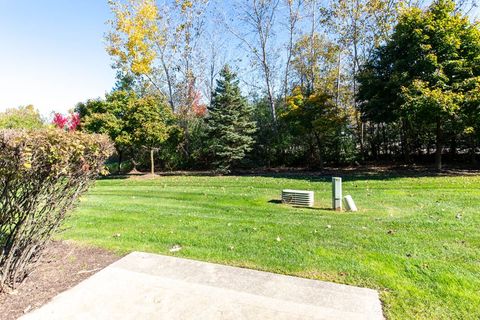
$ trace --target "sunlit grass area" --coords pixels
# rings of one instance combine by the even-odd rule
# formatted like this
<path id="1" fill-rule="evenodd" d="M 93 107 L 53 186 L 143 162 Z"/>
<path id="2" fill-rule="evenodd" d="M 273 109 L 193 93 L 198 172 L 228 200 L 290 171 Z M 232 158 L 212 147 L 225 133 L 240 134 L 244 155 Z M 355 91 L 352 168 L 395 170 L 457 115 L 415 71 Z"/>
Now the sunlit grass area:
<path id="1" fill-rule="evenodd" d="M 142 179 L 101 180 L 82 201 L 80 206 L 66 224 L 67 229 L 60 237 L 125 253 L 132 251 L 144 251 L 177 256 L 310 278 L 373 288 L 380 291 L 386 317 L 392 319 L 479 319 L 480 312 L 480 177 L 404 177 L 388 175 L 344 177 L 344 194 L 351 194 L 359 207 L 358 213 L 340 213 L 327 210 L 331 205 L 331 185 L 328 178 L 300 177 L 205 177 L 183 176 L 161 177 L 154 180 Z M 315 190 L 316 209 L 297 208 L 277 203 L 283 188 Z M 174 253 L 169 250 L 180 245 L 181 250 Z"/>

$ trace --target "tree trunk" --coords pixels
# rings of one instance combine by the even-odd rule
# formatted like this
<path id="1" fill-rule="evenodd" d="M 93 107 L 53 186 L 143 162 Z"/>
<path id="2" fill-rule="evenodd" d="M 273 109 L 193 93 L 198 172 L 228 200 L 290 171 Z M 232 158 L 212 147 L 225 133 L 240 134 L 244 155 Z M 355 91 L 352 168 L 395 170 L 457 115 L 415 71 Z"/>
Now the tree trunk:
<path id="1" fill-rule="evenodd" d="M 381 127 L 382 129 L 382 136 L 384 152 L 384 154 L 387 158 L 389 155 L 389 142 L 387 141 L 386 132 L 386 127 L 385 123 L 382 123 Z"/>
<path id="2" fill-rule="evenodd" d="M 191 138 L 190 135 L 188 119 L 185 119 L 184 133 L 185 135 L 185 148 L 184 146 L 186 159 L 188 161 L 190 157 L 190 142 Z"/>
<path id="3" fill-rule="evenodd" d="M 402 121 L 402 127 L 400 135 L 401 143 L 401 148 L 403 155 L 405 164 L 409 164 L 410 162 L 410 154 L 409 131 L 409 125 L 408 120 L 404 119 Z"/>
<path id="4" fill-rule="evenodd" d="M 270 85 L 270 81 L 268 80 L 267 79 L 268 87 L 268 98 L 272 116 L 274 126 L 274 130 L 276 130 L 277 126 L 277 121 L 276 108 L 274 95 L 273 90 Z"/>
<path id="5" fill-rule="evenodd" d="M 471 147 L 470 151 L 471 163 L 473 165 L 477 165 L 476 152 L 476 140 L 473 136 L 471 139 Z"/>
<path id="6" fill-rule="evenodd" d="M 322 170 L 324 169 L 323 152 L 323 144 L 318 134 L 318 133 L 315 132 L 315 137 L 317 142 L 319 153 L 318 152 L 319 160 L 319 166 L 320 170 Z"/>
<path id="7" fill-rule="evenodd" d="M 316 15 L 317 3 L 318 2 L 314 1 L 312 3 L 313 7 L 312 12 L 312 21 L 310 33 L 310 59 L 313 63 L 314 60 L 315 54 L 315 45 L 314 38 L 315 40 L 316 22 Z M 311 64 L 310 67 L 311 85 L 309 89 L 309 93 L 313 93 L 315 89 L 316 75 L 314 64 Z"/>
<path id="8" fill-rule="evenodd" d="M 175 107 L 173 99 L 173 86 L 172 81 L 169 70 L 165 61 L 164 55 L 162 51 L 161 58 L 162 67 L 163 67 L 167 82 L 168 88 L 169 97 L 168 95 L 168 101 L 172 110 L 172 112 L 175 112 Z"/>
<path id="9" fill-rule="evenodd" d="M 364 141 L 364 125 L 359 112 L 358 109 L 357 110 L 355 106 L 355 119 L 357 123 L 357 127 L 358 141 L 360 145 L 360 155 L 361 161 L 364 161 L 365 150 Z"/>
<path id="10" fill-rule="evenodd" d="M 155 175 L 155 171 L 154 156 L 154 151 L 153 147 L 150 151 L 150 155 L 151 167 L 151 175 L 153 176 Z"/>
<path id="11" fill-rule="evenodd" d="M 442 161 L 443 145 L 441 139 L 442 141 L 442 133 L 441 122 L 440 118 L 437 118 L 436 133 L 436 145 L 435 162 L 435 166 L 436 170 L 440 171 L 442 168 Z"/>
<path id="12" fill-rule="evenodd" d="M 121 151 L 119 151 L 118 156 L 119 156 L 118 161 L 118 169 L 117 173 L 120 174 L 121 172 L 121 163 L 122 165 L 123 152 Z"/>
<path id="13" fill-rule="evenodd" d="M 456 158 L 454 158 L 457 154 L 457 147 L 458 143 L 457 142 L 457 138 L 454 136 L 451 141 L 450 146 L 450 153 L 453 157 L 454 160 Z"/>
<path id="14" fill-rule="evenodd" d="M 340 109 L 340 86 L 341 68 L 341 52 L 339 49 L 337 65 L 337 70 L 336 89 L 336 98 L 335 98 L 337 110 L 339 111 Z"/>
<path id="15" fill-rule="evenodd" d="M 308 151 L 304 151 L 307 152 L 308 152 L 308 157 L 304 157 L 307 158 L 308 164 L 306 163 L 305 164 L 306 167 L 308 165 L 308 168 L 312 168 L 315 167 L 311 164 L 315 163 L 316 159 L 315 158 L 315 144 L 312 137 L 309 137 L 308 140 Z"/>
<path id="16" fill-rule="evenodd" d="M 287 54 L 287 59 L 285 68 L 284 83 L 284 102 L 286 103 L 287 102 L 288 90 L 288 77 L 290 69 L 291 59 L 292 61 L 294 42 L 295 26 L 298 18 L 297 15 L 298 12 L 293 11 L 293 3 L 289 2 L 289 38 Z"/>
<path id="17" fill-rule="evenodd" d="M 352 36 L 353 52 L 353 104 L 357 114 L 359 109 L 358 107 L 357 94 L 357 76 L 360 66 L 359 56 L 358 49 L 359 44 L 358 29 L 357 22 L 358 24 L 359 1 L 357 0 L 355 10 L 355 17 L 353 17 L 353 32 Z M 361 116 L 357 116 L 357 122 L 359 126 L 359 134 L 360 148 L 361 158 L 363 162 L 365 159 L 365 133 L 364 122 Z"/>

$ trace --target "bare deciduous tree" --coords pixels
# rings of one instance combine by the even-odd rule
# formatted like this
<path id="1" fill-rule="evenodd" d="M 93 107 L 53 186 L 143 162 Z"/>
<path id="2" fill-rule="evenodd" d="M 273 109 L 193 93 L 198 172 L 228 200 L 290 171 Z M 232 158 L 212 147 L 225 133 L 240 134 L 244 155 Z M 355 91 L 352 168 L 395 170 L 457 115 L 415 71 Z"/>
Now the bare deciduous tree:
<path id="1" fill-rule="evenodd" d="M 284 99 L 286 100 L 288 94 L 288 90 L 289 74 L 291 70 L 291 63 L 293 55 L 293 51 L 295 43 L 295 34 L 297 30 L 297 26 L 301 19 L 301 11 L 303 3 L 303 0 L 285 0 L 286 4 L 288 8 L 288 22 L 287 26 L 288 32 L 288 40 L 286 48 L 287 50 L 286 56 L 285 71 L 283 83 L 283 87 Z"/>
<path id="2" fill-rule="evenodd" d="M 227 25 L 228 30 L 249 50 L 253 57 L 254 63 L 260 66 L 265 83 L 264 87 L 267 95 L 271 114 L 274 124 L 276 124 L 277 120 L 276 108 L 275 75 L 276 68 L 275 64 L 276 54 L 278 48 L 273 45 L 273 39 L 275 34 L 274 29 L 275 21 L 278 11 L 280 0 L 242 0 L 238 5 L 238 10 L 240 13 L 239 19 L 242 23 L 245 32 L 240 31 L 239 28 L 232 27 Z"/>

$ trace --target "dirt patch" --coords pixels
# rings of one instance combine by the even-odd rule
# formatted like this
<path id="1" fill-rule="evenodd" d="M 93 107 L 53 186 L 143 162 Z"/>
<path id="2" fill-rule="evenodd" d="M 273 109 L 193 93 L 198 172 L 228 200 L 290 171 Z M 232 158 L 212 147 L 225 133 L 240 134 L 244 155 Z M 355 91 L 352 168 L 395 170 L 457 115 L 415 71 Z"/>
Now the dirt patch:
<path id="1" fill-rule="evenodd" d="M 20 287 L 12 293 L 8 294 L 0 294 L 0 318 L 3 320 L 13 320 L 28 312 L 33 310 L 41 306 L 58 294 L 74 286 L 119 259 L 120 257 L 110 252 L 101 249 L 83 246 L 65 241 L 59 241 L 57 242 L 52 242 L 48 247 L 37 268 L 25 281 Z"/>

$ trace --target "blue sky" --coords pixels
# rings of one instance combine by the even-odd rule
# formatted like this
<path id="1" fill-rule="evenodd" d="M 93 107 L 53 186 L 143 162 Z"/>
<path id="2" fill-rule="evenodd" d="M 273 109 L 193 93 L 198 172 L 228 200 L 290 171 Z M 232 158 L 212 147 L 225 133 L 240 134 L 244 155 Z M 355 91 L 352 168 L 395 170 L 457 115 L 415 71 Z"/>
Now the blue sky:
<path id="1" fill-rule="evenodd" d="M 110 66 L 110 59 L 104 49 L 103 36 L 108 27 L 105 22 L 110 16 L 107 0 L 0 0 L 0 111 L 21 105 L 33 104 L 46 116 L 53 110 L 64 112 L 74 107 L 77 102 L 100 96 L 111 89 L 115 81 L 115 73 Z"/>
<path id="2" fill-rule="evenodd" d="M 104 48 L 103 36 L 108 29 L 106 21 L 110 16 L 110 11 L 106 0 L 0 0 L 0 111 L 22 105 L 33 104 L 46 117 L 53 111 L 65 112 L 74 107 L 76 103 L 91 98 L 101 97 L 112 88 L 115 81 L 115 71 L 110 68 L 111 61 Z M 477 7 L 471 16 L 478 16 L 479 11 Z M 231 49 L 236 52 L 236 46 L 230 44 Z M 219 2 L 225 5 L 228 11 L 228 2 Z"/>

